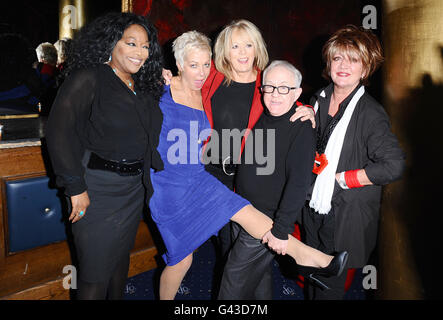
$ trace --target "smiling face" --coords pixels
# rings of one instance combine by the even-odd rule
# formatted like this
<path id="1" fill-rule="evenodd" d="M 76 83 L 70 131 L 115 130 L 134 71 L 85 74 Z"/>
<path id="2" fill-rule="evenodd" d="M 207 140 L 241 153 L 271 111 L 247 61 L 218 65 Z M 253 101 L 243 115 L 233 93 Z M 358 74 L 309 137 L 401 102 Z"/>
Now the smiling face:
<path id="1" fill-rule="evenodd" d="M 360 58 L 356 53 L 351 53 L 349 54 L 339 51 L 333 55 L 330 62 L 330 75 L 333 82 L 336 88 L 343 89 L 347 91 L 351 91 L 355 89 L 360 82 L 364 74 L 362 62 Z"/>
<path id="2" fill-rule="evenodd" d="M 111 54 L 112 59 L 109 65 L 117 70 L 117 76 L 127 77 L 138 72 L 149 56 L 149 39 L 146 31 L 142 26 L 133 24 L 125 30 L 121 39 L 116 44 Z"/>
<path id="3" fill-rule="evenodd" d="M 264 93 L 263 98 L 265 105 L 271 115 L 275 116 L 279 116 L 284 114 L 289 111 L 302 92 L 301 87 L 296 89 L 290 90 L 288 94 L 280 94 L 277 89 L 274 89 L 273 93 Z M 267 72 L 266 76 L 263 80 L 263 85 L 271 85 L 275 87 L 283 86 L 292 87 L 296 87 L 295 82 L 295 77 L 293 72 L 282 66 L 276 66 Z"/>
<path id="4" fill-rule="evenodd" d="M 255 73 L 253 69 L 254 62 L 256 53 L 253 41 L 247 33 L 247 32 L 240 29 L 233 29 L 231 36 L 231 46 L 229 52 L 229 59 L 233 73 L 233 80 L 235 81 L 241 77 L 249 74 L 255 78 Z"/>
<path id="5" fill-rule="evenodd" d="M 184 84 L 192 90 L 200 90 L 209 74 L 210 70 L 211 62 L 211 56 L 209 51 L 205 49 L 193 48 L 186 52 L 184 59 L 183 66 L 177 63 L 178 70 L 180 71 L 180 76 Z"/>

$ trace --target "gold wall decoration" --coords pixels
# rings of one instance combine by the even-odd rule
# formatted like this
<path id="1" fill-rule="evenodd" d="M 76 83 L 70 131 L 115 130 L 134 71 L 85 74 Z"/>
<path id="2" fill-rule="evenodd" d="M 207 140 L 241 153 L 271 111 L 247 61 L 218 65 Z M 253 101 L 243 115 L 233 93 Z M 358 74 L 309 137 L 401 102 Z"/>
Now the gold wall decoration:
<path id="1" fill-rule="evenodd" d="M 87 19 L 87 13 L 86 0 L 59 0 L 59 39 L 66 38 L 73 38 L 75 32 L 81 28 L 86 23 Z"/>
<path id="2" fill-rule="evenodd" d="M 442 95 L 443 81 L 443 0 L 383 0 L 383 40 L 385 55 L 383 70 L 384 89 L 383 94 L 383 104 L 390 116 L 392 127 L 406 153 L 406 169 L 402 180 L 384 188 L 379 236 L 379 286 L 377 296 L 381 299 L 423 299 L 431 295 L 432 286 L 438 287 L 438 284 L 430 285 L 434 266 L 433 253 L 440 233 L 440 212 L 434 212 L 428 203 L 435 195 L 433 179 L 432 163 L 440 163 L 440 153 L 442 134 L 440 127 L 441 111 L 436 106 L 442 102 L 436 98 Z M 423 121 L 420 116 L 427 109 L 429 113 Z M 426 141 L 435 142 L 428 147 Z M 427 182 L 422 177 L 431 177 Z"/>
<path id="3" fill-rule="evenodd" d="M 122 12 L 133 12 L 133 0 L 122 0 Z"/>

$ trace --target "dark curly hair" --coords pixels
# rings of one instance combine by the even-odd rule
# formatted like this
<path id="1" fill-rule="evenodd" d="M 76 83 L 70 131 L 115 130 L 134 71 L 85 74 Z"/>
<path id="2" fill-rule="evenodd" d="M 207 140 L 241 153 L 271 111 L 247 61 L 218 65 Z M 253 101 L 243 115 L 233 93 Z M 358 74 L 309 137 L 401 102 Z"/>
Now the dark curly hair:
<path id="1" fill-rule="evenodd" d="M 75 36 L 67 57 L 66 64 L 64 71 L 64 76 L 68 75 L 73 71 L 78 69 L 95 67 L 108 61 L 112 51 L 117 42 L 121 39 L 125 30 L 130 26 L 136 24 L 141 26 L 146 30 L 149 41 L 149 57 L 137 73 L 133 75 L 135 84 L 141 92 L 152 94 L 155 99 L 159 99 L 163 91 L 162 72 L 162 57 L 161 48 L 158 42 L 157 31 L 151 22 L 145 17 L 131 13 L 119 13 L 108 13 L 96 19 L 83 27 Z"/>

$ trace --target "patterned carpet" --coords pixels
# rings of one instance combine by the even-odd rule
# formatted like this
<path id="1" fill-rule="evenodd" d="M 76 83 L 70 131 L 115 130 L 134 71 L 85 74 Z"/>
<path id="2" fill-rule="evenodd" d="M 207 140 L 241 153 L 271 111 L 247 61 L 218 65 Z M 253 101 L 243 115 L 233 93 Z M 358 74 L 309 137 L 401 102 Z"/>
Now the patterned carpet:
<path id="1" fill-rule="evenodd" d="M 213 299 L 212 294 L 214 269 L 216 256 L 214 246 L 211 240 L 207 240 L 194 254 L 193 264 L 182 283 L 175 300 L 209 300 Z M 158 296 L 158 280 L 161 269 L 157 268 L 128 279 L 125 294 L 125 300 L 155 300 Z M 273 300 L 304 300 L 303 289 L 296 282 L 294 276 L 283 276 L 290 273 L 284 271 L 286 263 L 280 260 L 281 268 L 275 258 L 273 264 L 274 291 L 273 294 Z M 356 274 L 351 286 L 345 296 L 345 300 L 365 300 L 366 296 L 362 284 L 363 275 L 361 270 L 357 270 Z"/>

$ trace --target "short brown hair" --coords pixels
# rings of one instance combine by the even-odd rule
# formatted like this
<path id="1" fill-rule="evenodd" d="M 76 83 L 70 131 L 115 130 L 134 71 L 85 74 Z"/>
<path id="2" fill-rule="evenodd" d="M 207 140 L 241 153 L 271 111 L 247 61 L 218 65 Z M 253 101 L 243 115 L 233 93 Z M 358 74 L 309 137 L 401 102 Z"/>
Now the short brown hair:
<path id="1" fill-rule="evenodd" d="M 372 32 L 361 27 L 360 28 L 353 25 L 347 25 L 335 32 L 326 43 L 323 48 L 323 58 L 326 64 L 323 75 L 326 79 L 330 80 L 330 67 L 333 56 L 338 52 L 340 52 L 350 57 L 359 57 L 362 62 L 363 70 L 364 74 L 361 80 L 363 84 L 368 84 L 368 78 L 374 73 L 384 60 L 381 45 L 377 37 Z"/>

